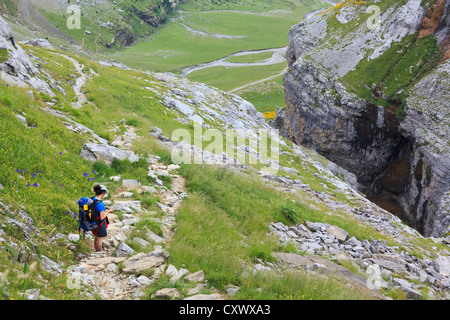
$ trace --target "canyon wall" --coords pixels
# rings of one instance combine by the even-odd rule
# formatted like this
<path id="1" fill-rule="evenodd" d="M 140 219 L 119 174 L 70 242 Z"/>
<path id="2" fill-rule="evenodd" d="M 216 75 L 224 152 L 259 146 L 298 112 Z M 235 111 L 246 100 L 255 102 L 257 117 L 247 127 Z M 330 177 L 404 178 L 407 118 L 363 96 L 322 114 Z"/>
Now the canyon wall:
<path id="1" fill-rule="evenodd" d="M 423 3 L 419 0 L 392 2 L 378 1 L 374 3 L 380 7 L 379 28 L 372 28 L 368 22 L 372 17 L 366 11 L 370 4 L 344 5 L 294 26 L 288 34 L 289 46 L 286 56 L 290 68 L 283 78 L 286 95 L 286 108 L 277 110 L 277 117 L 271 124 L 280 130 L 282 135 L 297 143 L 313 149 L 357 176 L 361 191 L 365 192 L 369 199 L 398 216 L 425 235 L 438 237 L 448 232 L 450 222 L 449 201 L 450 197 L 449 124 L 449 61 L 446 61 L 449 35 L 449 1 L 441 0 L 434 3 Z M 370 63 L 374 64 L 391 53 L 390 48 L 403 41 L 406 53 L 392 66 L 396 68 L 408 62 L 417 50 L 413 45 L 426 35 L 435 37 L 436 49 L 426 56 L 430 62 L 417 59 L 424 67 L 417 71 L 413 70 L 416 60 L 409 68 L 411 81 L 393 94 L 388 94 L 389 88 L 384 87 L 389 79 L 398 75 L 387 73 L 383 81 L 365 84 L 356 77 L 345 77 L 352 72 L 356 72 Z M 382 72 L 382 66 L 375 66 L 374 72 Z M 370 95 L 359 94 L 370 89 Z M 353 90 L 358 84 L 363 90 Z"/>

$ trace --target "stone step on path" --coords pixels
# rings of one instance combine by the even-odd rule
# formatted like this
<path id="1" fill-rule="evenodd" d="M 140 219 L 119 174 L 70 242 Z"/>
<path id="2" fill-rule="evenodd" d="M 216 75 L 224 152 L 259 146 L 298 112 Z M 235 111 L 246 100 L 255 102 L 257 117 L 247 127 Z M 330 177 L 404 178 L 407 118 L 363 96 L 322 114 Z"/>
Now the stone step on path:
<path id="1" fill-rule="evenodd" d="M 207 288 L 206 282 L 203 271 L 192 273 L 185 269 L 178 270 L 172 265 L 166 265 L 170 253 L 162 248 L 168 249 L 175 232 L 176 217 L 186 195 L 185 180 L 181 175 L 176 174 L 177 165 L 166 165 L 160 162 L 160 156 L 151 156 L 147 161 L 149 165 L 148 174 L 155 179 L 156 186 L 146 186 L 135 180 L 129 179 L 122 179 L 122 187 L 117 189 L 111 198 L 115 204 L 110 203 L 115 212 L 109 215 L 108 235 L 103 241 L 104 252 L 95 252 L 85 259 L 73 270 L 72 275 L 77 276 L 83 286 L 87 286 L 93 289 L 88 295 L 99 295 L 102 299 L 113 300 L 125 300 L 138 299 L 145 295 L 144 289 L 157 279 L 165 272 L 174 273 L 170 278 L 174 282 L 181 280 L 196 283 L 195 288 L 190 289 L 187 295 L 190 300 L 209 300 L 224 299 L 228 297 L 217 290 L 209 287 L 210 294 L 204 294 L 203 289 Z M 146 253 L 137 253 L 125 243 L 129 238 L 130 233 L 141 216 L 151 214 L 140 206 L 140 201 L 132 200 L 134 194 L 130 191 L 149 192 L 159 195 L 160 199 L 158 205 L 162 214 L 161 218 L 153 218 L 162 225 L 163 238 L 148 230 L 144 239 L 138 238 L 132 239 L 144 245 L 154 243 L 154 251 Z M 128 129 L 123 135 L 116 138 L 115 146 L 120 149 L 130 149 L 132 141 L 137 137 L 132 127 L 124 125 Z M 153 298 L 181 298 L 181 294 L 172 288 L 166 288 L 154 294 Z M 165 187 L 160 176 L 168 176 L 172 177 L 170 188 Z M 120 181 L 121 177 L 116 176 L 109 180 Z M 122 212 L 122 221 L 118 217 L 117 212 Z"/>
<path id="2" fill-rule="evenodd" d="M 156 171 L 158 175 L 168 175 L 172 177 L 171 188 L 161 187 L 156 189 L 159 193 L 163 216 L 161 220 L 161 226 L 164 236 L 160 237 L 149 231 L 145 239 L 138 239 L 146 243 L 151 242 L 155 243 L 154 252 L 134 254 L 134 250 L 125 244 L 130 232 L 134 228 L 134 224 L 125 222 L 134 219 L 138 220 L 141 215 L 148 213 L 144 210 L 134 210 L 139 207 L 133 200 L 123 201 L 121 196 L 123 188 L 116 194 L 112 195 L 112 199 L 121 199 L 114 204 L 115 212 L 119 211 L 123 212 L 121 221 L 114 212 L 109 215 L 110 224 L 108 228 L 108 235 L 103 241 L 104 252 L 94 252 L 77 266 L 74 271 L 82 285 L 91 287 L 94 294 L 99 295 L 102 299 L 115 300 L 126 300 L 137 299 L 145 294 L 143 290 L 167 270 L 174 273 L 171 279 L 175 282 L 186 277 L 186 281 L 196 282 L 197 286 L 189 291 L 190 299 L 222 299 L 226 297 L 214 289 L 211 295 L 199 294 L 202 289 L 206 288 L 206 283 L 199 283 L 204 281 L 204 275 L 202 271 L 190 274 L 188 270 L 184 269 L 177 270 L 174 266 L 167 267 L 168 252 L 162 249 L 162 245 L 167 248 L 174 234 L 175 218 L 186 194 L 185 182 L 183 177 L 173 173 L 179 166 L 167 166 L 159 162 L 159 158 L 155 156 L 149 167 L 149 171 Z M 170 288 L 155 293 L 154 298 L 178 298 L 182 296 L 177 291 Z M 136 185 L 127 180 L 125 184 L 134 189 Z"/>
<path id="3" fill-rule="evenodd" d="M 141 253 L 133 255 L 134 251 L 124 243 L 128 238 L 129 232 L 133 229 L 141 214 L 148 213 L 144 210 L 141 210 L 139 201 L 123 201 L 119 200 L 111 207 L 123 213 L 121 222 L 116 214 L 109 214 L 110 224 L 108 228 L 108 235 L 103 241 L 104 251 L 92 253 L 77 269 L 84 284 L 93 287 L 95 292 L 105 299 L 117 299 L 126 300 L 138 298 L 144 294 L 142 289 L 152 283 L 165 271 L 165 262 L 170 254 L 157 245 L 152 253 L 145 254 Z M 175 219 L 170 219 L 175 216 L 183 198 L 177 193 L 185 193 L 184 178 L 175 174 L 171 188 L 160 188 L 161 201 L 164 206 L 171 209 L 164 212 L 168 217 L 163 219 L 164 239 L 153 234 L 153 236 L 162 239 L 158 242 L 166 243 L 173 234 L 172 229 Z M 170 174 L 168 167 L 157 161 L 154 165 L 150 165 L 149 170 L 156 165 L 162 174 Z M 135 189 L 138 185 L 129 180 L 124 180 L 125 187 Z M 112 199 L 121 199 L 122 193 L 112 195 Z M 148 276 L 141 274 L 144 270 L 151 269 Z M 157 239 L 150 236 L 149 239 L 141 239 L 151 241 Z"/>

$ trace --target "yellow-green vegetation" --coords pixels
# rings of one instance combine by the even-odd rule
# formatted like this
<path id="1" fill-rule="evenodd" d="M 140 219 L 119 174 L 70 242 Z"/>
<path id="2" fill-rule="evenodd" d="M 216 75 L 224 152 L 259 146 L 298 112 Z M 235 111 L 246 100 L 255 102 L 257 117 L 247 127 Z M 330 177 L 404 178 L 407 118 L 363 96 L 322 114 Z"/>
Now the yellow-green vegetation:
<path id="1" fill-rule="evenodd" d="M 7 49 L 0 49 L 0 63 L 2 63 L 6 61 L 9 55 L 9 53 Z"/>
<path id="2" fill-rule="evenodd" d="M 343 80 L 358 96 L 385 106 L 390 102 L 380 99 L 374 100 L 370 94 L 377 90 L 379 96 L 382 92 L 390 99 L 400 99 L 405 97 L 409 87 L 428 72 L 439 62 L 442 57 L 442 51 L 436 46 L 436 40 L 432 34 L 418 39 L 418 33 L 406 36 L 401 42 L 394 43 L 391 47 L 379 57 L 373 60 L 368 60 L 364 59 L 360 62 L 355 70 L 348 73 Z M 401 95 L 397 94 L 401 90 L 406 90 Z"/>
<path id="3" fill-rule="evenodd" d="M 278 64 L 263 66 L 230 67 L 212 67 L 198 70 L 191 73 L 186 77 L 192 80 L 208 84 L 222 90 L 227 91 L 234 89 L 259 80 L 280 74 L 287 66 L 287 62 L 283 62 Z"/>
<path id="4" fill-rule="evenodd" d="M 0 164 L 0 183 L 5 187 L 0 192 L 0 198 L 3 203 L 12 205 L 11 210 L 16 211 L 22 204 L 41 233 L 34 236 L 33 241 L 39 244 L 35 250 L 38 255 L 43 255 L 64 265 L 69 265 L 75 260 L 77 253 L 87 250 L 83 243 L 77 244 L 77 249 L 73 252 L 65 246 L 49 243 L 48 239 L 57 233 L 76 232 L 77 222 L 73 214 L 79 213 L 75 200 L 91 193 L 92 181 L 88 181 L 84 174 L 94 177 L 91 166 L 78 156 L 83 143 L 80 136 L 66 129 L 61 121 L 37 109 L 34 105 L 45 107 L 41 101 L 32 101 L 28 96 L 25 89 L 9 86 L 0 88 Z M 9 273 L 7 277 L 9 294 L 2 290 L 1 297 L 19 299 L 18 292 L 26 289 L 43 287 L 38 280 L 37 274 L 43 275 L 51 284 L 52 290 L 46 290 L 46 294 L 51 298 L 70 298 L 72 293 L 66 291 L 64 280 L 42 271 L 40 264 L 27 273 L 26 266 L 13 264 L 19 249 L 3 243 L 6 247 L 1 256 L 1 263 Z M 4 231 L 28 246 L 33 248 L 18 228 L 11 225 Z M 26 114 L 27 128 L 15 117 Z M 29 276 L 22 275 L 16 271 L 17 267 Z"/>
<path id="5" fill-rule="evenodd" d="M 368 292 L 354 287 L 349 288 L 346 283 L 339 279 L 331 277 L 312 276 L 302 272 L 290 270 L 282 272 L 282 277 L 274 273 L 265 273 L 247 274 L 242 277 L 240 284 L 241 288 L 233 299 L 238 299 L 243 300 L 247 299 L 258 300 L 365 300 L 374 298 Z"/>
<path id="6" fill-rule="evenodd" d="M 231 57 L 225 60 L 225 61 L 233 63 L 245 63 L 260 62 L 264 60 L 269 59 L 274 54 L 271 52 L 259 52 L 261 53 L 257 53 L 245 55 L 239 55 Z"/>
<path id="7" fill-rule="evenodd" d="M 251 102 L 257 110 L 261 112 L 266 116 L 266 113 L 270 112 L 271 114 L 265 118 L 270 119 L 275 118 L 275 113 L 276 109 L 285 106 L 285 96 L 283 84 L 283 76 L 279 76 L 279 77 L 269 80 L 266 82 L 261 83 L 250 86 L 236 92 L 240 96 L 246 100 Z"/>
<path id="8" fill-rule="evenodd" d="M 243 263 L 255 262 L 257 258 L 269 262 L 273 261 L 272 251 L 296 251 L 291 249 L 281 249 L 278 241 L 268 235 L 270 222 L 280 221 L 286 224 L 298 223 L 304 220 L 324 222 L 340 226 L 359 239 L 383 238 L 378 232 L 368 227 L 362 226 L 357 222 L 343 215 L 334 214 L 330 215 L 320 210 L 311 209 L 300 199 L 300 195 L 288 195 L 262 184 L 258 178 L 222 168 L 207 166 L 183 165 L 179 173 L 186 177 L 189 197 L 184 203 L 177 218 L 177 232 L 170 248 L 171 262 L 177 265 L 184 265 L 193 270 L 204 270 L 210 283 L 219 288 L 229 284 L 248 287 L 243 291 L 247 298 L 282 298 L 292 294 L 295 300 L 300 296 L 293 294 L 295 288 L 288 285 L 292 281 L 300 281 L 299 286 L 312 286 L 314 281 L 307 281 L 305 276 L 298 274 L 288 276 L 287 281 L 272 279 L 263 286 L 258 282 L 254 285 L 249 284 L 243 268 Z M 332 296 L 341 294 L 336 283 L 330 280 L 327 293 Z M 309 294 L 308 298 L 319 299 L 323 293 L 305 290 Z M 254 289 L 262 287 L 262 293 L 257 293 Z M 283 289 L 286 295 L 282 295 Z"/>

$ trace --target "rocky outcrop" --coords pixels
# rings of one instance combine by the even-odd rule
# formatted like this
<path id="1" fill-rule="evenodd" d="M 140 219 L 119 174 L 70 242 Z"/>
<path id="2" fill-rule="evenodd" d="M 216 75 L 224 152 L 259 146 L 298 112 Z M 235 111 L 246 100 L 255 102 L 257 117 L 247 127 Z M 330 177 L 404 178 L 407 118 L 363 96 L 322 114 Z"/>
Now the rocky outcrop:
<path id="1" fill-rule="evenodd" d="M 428 7 L 419 0 L 408 0 L 393 4 L 381 11 L 379 28 L 371 29 L 361 17 L 368 5 L 361 5 L 343 9 L 337 15 L 338 27 L 331 25 L 327 15 L 320 15 L 294 26 L 288 34 L 289 46 L 286 55 L 290 70 L 283 76 L 286 95 L 286 108 L 277 110 L 277 117 L 271 124 L 280 130 L 281 134 L 297 143 L 316 150 L 322 155 L 356 175 L 362 191 L 366 192 L 370 199 L 398 216 L 424 234 L 438 237 L 446 233 L 450 222 L 448 211 L 449 185 L 448 114 L 448 100 L 445 96 L 448 91 L 448 64 L 444 63 L 410 90 L 411 96 L 405 101 L 387 98 L 387 106 L 378 106 L 374 99 L 361 98 L 350 90 L 343 77 L 356 68 L 363 59 L 370 61 L 382 56 L 391 46 L 407 36 L 418 33 L 423 27 L 425 18 L 433 15 Z M 448 0 L 437 18 L 438 25 L 431 29 L 442 49 L 449 35 L 448 20 Z M 398 108 L 406 108 L 406 117 L 398 117 Z M 430 145 L 438 144 L 438 149 Z"/>
<path id="2" fill-rule="evenodd" d="M 4 19 L 0 16 L 0 76 L 3 81 L 7 83 L 22 87 L 26 87 L 30 86 L 40 91 L 53 95 L 53 94 L 48 84 L 39 76 L 39 72 L 35 67 L 23 49 L 16 43 L 11 29 Z"/>
<path id="3" fill-rule="evenodd" d="M 115 159 L 122 160 L 128 159 L 132 162 L 136 162 L 140 159 L 134 152 L 120 149 L 104 144 L 86 143 L 83 147 L 81 151 L 81 157 L 89 161 L 95 162 L 98 161 L 104 162 L 110 166 Z"/>
<path id="4" fill-rule="evenodd" d="M 46 39 L 38 38 L 40 39 L 34 39 L 26 41 L 23 43 L 32 46 L 44 48 L 49 50 L 53 50 L 55 49 L 50 42 Z"/>

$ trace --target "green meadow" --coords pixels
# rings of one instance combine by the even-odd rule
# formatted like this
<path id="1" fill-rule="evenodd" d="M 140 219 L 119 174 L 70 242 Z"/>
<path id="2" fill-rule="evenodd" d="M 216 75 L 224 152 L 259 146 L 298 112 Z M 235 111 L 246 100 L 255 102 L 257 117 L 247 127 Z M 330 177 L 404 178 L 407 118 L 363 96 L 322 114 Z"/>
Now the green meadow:
<path id="1" fill-rule="evenodd" d="M 231 67 L 212 67 L 194 71 L 187 76 L 188 79 L 208 84 L 222 90 L 227 91 L 237 88 L 256 81 L 280 74 L 287 66 L 287 62 L 283 62 L 278 64 L 263 66 Z"/>

